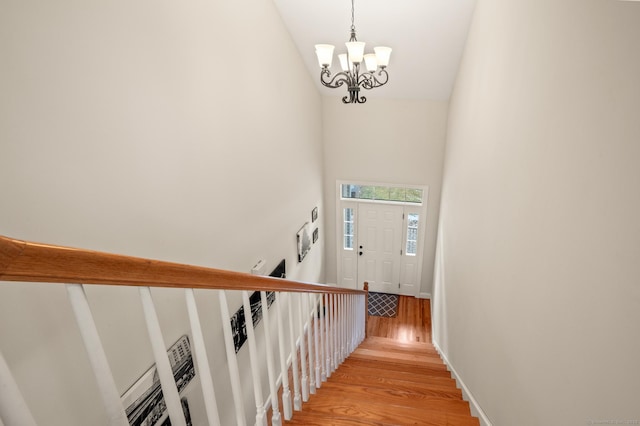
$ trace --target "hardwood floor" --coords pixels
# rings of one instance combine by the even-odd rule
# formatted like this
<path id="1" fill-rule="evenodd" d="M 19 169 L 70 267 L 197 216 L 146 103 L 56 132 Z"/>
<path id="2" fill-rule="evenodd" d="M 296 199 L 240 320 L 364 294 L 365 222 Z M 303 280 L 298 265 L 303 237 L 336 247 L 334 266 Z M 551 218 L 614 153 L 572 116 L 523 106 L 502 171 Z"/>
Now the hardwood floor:
<path id="1" fill-rule="evenodd" d="M 418 299 L 413 297 L 401 296 L 399 298 L 398 315 L 394 318 L 390 318 L 374 316 L 369 316 L 367 326 L 367 336 L 376 337 L 382 337 L 403 342 L 412 342 L 431 343 L 431 311 L 429 299 Z"/>

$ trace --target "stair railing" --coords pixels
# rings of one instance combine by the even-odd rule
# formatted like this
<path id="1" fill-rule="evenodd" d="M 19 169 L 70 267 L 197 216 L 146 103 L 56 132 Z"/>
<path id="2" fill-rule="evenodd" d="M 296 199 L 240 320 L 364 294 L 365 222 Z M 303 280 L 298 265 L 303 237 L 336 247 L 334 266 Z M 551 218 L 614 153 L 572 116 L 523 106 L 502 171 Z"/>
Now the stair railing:
<path id="1" fill-rule="evenodd" d="M 22 241 L 0 236 L 0 281 L 55 283 L 64 284 L 92 367 L 110 425 L 129 425 L 130 421 L 118 390 L 91 311 L 84 285 L 138 286 L 145 319 L 168 416 L 173 426 L 187 426 L 175 377 L 167 355 L 167 351 L 151 291 L 153 287 L 183 288 L 192 338 L 192 353 L 200 380 L 208 425 L 220 426 L 220 419 L 207 352 L 194 289 L 218 291 L 223 332 L 236 421 L 239 426 L 248 424 L 244 402 L 240 369 L 237 359 L 231 327 L 227 291 L 242 290 L 243 307 L 249 347 L 252 383 L 256 407 L 254 424 L 267 425 L 267 407 L 271 408 L 271 425 L 279 425 L 293 416 L 292 410 L 301 410 L 306 402 L 366 336 L 366 292 L 329 286 L 174 263 Z M 28 426 L 37 424 L 0 350 L 0 424 Z M 263 355 L 258 352 L 248 291 L 259 291 L 264 322 L 265 346 Z M 259 361 L 266 358 L 270 394 L 266 401 L 263 397 Z M 277 324 L 278 355 L 274 351 L 270 323 L 274 319 Z M 275 292 L 276 313 L 268 307 L 267 292 Z M 277 395 L 281 383 L 282 389 L 280 402 Z M 290 389 L 289 372 L 291 372 L 293 390 Z M 286 349 L 284 339 L 291 341 Z M 284 324 L 288 321 L 288 336 Z"/>

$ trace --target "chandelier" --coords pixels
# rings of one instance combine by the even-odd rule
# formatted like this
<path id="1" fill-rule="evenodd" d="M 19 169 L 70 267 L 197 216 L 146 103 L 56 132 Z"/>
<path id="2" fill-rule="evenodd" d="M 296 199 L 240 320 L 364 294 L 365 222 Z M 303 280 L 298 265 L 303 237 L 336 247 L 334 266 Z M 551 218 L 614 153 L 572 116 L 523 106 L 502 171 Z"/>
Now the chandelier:
<path id="1" fill-rule="evenodd" d="M 364 54 L 365 42 L 357 42 L 354 20 L 354 0 L 351 0 L 351 35 L 349 41 L 345 43 L 348 53 L 338 55 L 342 71 L 332 76 L 330 68 L 332 63 L 334 46 L 326 44 L 315 45 L 316 53 L 321 69 L 320 80 L 323 85 L 330 88 L 337 88 L 347 85 L 348 95 L 342 98 L 343 103 L 366 103 L 366 97 L 359 94 L 361 87 L 368 90 L 382 86 L 388 82 L 388 74 L 386 70 L 392 49 L 388 47 L 374 47 L 374 53 Z M 364 59 L 366 72 L 361 72 L 361 64 Z"/>

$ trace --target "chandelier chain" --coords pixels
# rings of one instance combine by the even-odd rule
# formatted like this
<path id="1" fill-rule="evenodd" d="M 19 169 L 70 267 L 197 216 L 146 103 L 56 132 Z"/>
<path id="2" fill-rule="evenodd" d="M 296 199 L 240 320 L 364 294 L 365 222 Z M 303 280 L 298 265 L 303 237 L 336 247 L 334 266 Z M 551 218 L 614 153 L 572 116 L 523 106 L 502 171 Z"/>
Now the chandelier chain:
<path id="1" fill-rule="evenodd" d="M 355 33 L 355 26 L 354 22 L 355 18 L 354 17 L 355 15 L 354 0 L 352 0 L 351 3 L 352 3 L 351 14 L 351 22 L 352 20 L 351 29 L 352 33 Z"/>

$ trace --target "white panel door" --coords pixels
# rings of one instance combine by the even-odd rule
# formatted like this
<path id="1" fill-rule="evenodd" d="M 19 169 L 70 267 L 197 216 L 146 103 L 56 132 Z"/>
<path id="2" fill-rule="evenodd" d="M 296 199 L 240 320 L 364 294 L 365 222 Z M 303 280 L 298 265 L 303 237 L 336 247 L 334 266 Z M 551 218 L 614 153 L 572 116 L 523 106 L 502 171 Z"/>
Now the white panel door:
<path id="1" fill-rule="evenodd" d="M 359 203 L 358 207 L 357 222 L 358 279 L 359 287 L 366 281 L 369 285 L 370 291 L 398 294 L 400 287 L 400 271 L 402 255 L 401 255 L 403 235 L 403 206 L 387 204 Z"/>

